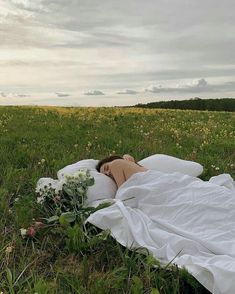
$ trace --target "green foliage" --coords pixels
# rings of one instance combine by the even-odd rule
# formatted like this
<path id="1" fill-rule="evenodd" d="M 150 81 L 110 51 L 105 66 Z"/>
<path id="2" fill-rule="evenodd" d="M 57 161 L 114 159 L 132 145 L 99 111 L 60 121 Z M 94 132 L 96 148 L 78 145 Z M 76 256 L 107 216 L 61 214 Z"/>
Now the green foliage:
<path id="1" fill-rule="evenodd" d="M 76 224 L 73 226 L 68 226 L 67 231 L 66 245 L 69 251 L 70 252 L 74 252 L 84 254 L 92 252 L 92 248 L 93 249 L 99 245 L 100 243 L 104 243 L 104 242 L 110 235 L 110 234 L 109 230 L 101 231 L 99 234 L 97 230 L 96 229 L 97 233 L 96 234 L 94 233 L 95 227 L 91 227 L 86 228 L 85 225 L 80 224 Z"/>
<path id="2" fill-rule="evenodd" d="M 62 213 L 59 218 L 59 220 L 60 224 L 64 226 L 68 226 L 68 225 L 76 220 L 76 214 L 73 212 L 64 212 L 66 213 Z"/>
<path id="3" fill-rule="evenodd" d="M 144 286 L 142 280 L 137 276 L 133 275 L 132 278 L 131 293 L 136 294 L 144 293 L 143 292 Z"/>
<path id="4" fill-rule="evenodd" d="M 234 112 L 235 110 L 235 99 L 233 98 L 210 99 L 201 99 L 197 97 L 189 100 L 176 100 L 166 101 L 152 102 L 145 104 L 138 104 L 133 107 L 154 108 L 158 108 L 177 109 L 186 109 L 199 110 L 220 111 L 227 111 Z"/>
<path id="5" fill-rule="evenodd" d="M 152 287 L 151 292 L 150 294 L 159 294 L 161 293 L 157 290 L 159 289 L 153 288 Z"/>
<path id="6" fill-rule="evenodd" d="M 64 108 L 12 107 L 0 107 L 0 229 L 0 292 L 7 293 L 96 293 L 109 294 L 130 293 L 173 294 L 202 294 L 208 292 L 184 269 L 180 269 L 171 263 L 167 268 L 163 267 L 153 256 L 143 249 L 130 250 L 122 246 L 113 239 L 108 231 L 103 231 L 88 223 L 83 225 L 87 216 L 98 209 L 102 209 L 110 204 L 103 204 L 96 208 L 88 209 L 76 215 L 76 225 L 72 214 L 66 214 L 62 216 L 59 224 L 59 216 L 52 217 L 50 213 L 46 214 L 40 206 L 35 204 L 35 189 L 38 179 L 42 177 L 56 178 L 56 172 L 67 165 L 86 158 L 100 159 L 108 155 L 130 153 L 137 161 L 154 153 L 161 153 L 199 162 L 204 166 L 204 171 L 200 178 L 207 180 L 212 176 L 222 173 L 228 173 L 235 177 L 235 141 L 235 117 L 233 112 L 218 112 L 131 108 Z M 33 218 L 40 218 L 47 222 L 47 226 L 31 239 L 21 238 L 19 228 L 30 226 Z"/>
<path id="7" fill-rule="evenodd" d="M 33 197 L 29 195 L 25 195 L 25 196 L 18 198 L 15 199 L 19 200 L 15 202 L 14 205 L 14 211 L 16 224 L 20 224 L 21 227 L 26 227 L 30 225 L 32 221 L 33 218 L 37 217 L 36 209 L 34 201 L 34 197 Z"/>
<path id="8" fill-rule="evenodd" d="M 53 286 L 49 283 L 48 283 L 42 279 L 38 279 L 35 283 L 34 288 L 34 293 L 43 294 L 48 294 L 53 292 L 51 291 L 53 291 L 51 286 Z"/>
<path id="9" fill-rule="evenodd" d="M 12 271 L 8 268 L 6 268 L 6 275 L 8 286 L 8 290 L 10 294 L 14 294 L 15 293 L 14 288 L 14 277 Z"/>

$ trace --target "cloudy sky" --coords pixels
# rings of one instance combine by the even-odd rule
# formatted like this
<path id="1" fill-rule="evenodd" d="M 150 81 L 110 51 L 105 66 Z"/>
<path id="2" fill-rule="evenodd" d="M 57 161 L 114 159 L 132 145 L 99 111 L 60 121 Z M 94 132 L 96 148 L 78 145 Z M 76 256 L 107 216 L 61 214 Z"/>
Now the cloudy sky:
<path id="1" fill-rule="evenodd" d="M 195 97 L 206 98 L 235 97 L 235 0 L 206 0 L 202 1 L 192 0 L 58 0 L 0 0 L 0 105 L 22 104 L 94 106 L 131 105 L 153 101 L 190 98 Z"/>

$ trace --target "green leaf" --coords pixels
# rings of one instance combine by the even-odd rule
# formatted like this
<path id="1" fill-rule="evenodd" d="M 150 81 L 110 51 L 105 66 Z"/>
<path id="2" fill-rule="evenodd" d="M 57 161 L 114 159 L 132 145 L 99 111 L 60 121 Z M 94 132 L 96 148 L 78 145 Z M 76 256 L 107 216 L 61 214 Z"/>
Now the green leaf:
<path id="1" fill-rule="evenodd" d="M 107 230 L 103 231 L 100 233 L 96 235 L 100 240 L 108 240 L 106 239 L 110 236 L 111 232 L 108 228 Z"/>
<path id="2" fill-rule="evenodd" d="M 149 265 L 151 267 L 157 266 L 160 267 L 160 262 L 151 254 L 150 253 L 147 257 L 147 265 Z"/>
<path id="3" fill-rule="evenodd" d="M 94 181 L 95 183 L 94 178 L 88 178 L 86 181 L 87 186 L 91 186 L 94 185 Z"/>
<path id="4" fill-rule="evenodd" d="M 52 216 L 50 218 L 46 218 L 46 220 L 48 223 L 52 223 L 58 221 L 59 219 L 60 218 L 56 215 Z"/>
<path id="5" fill-rule="evenodd" d="M 61 225 L 65 225 L 65 226 L 72 222 L 74 222 L 76 219 L 76 214 L 72 212 L 65 212 L 64 214 L 63 212 L 59 218 L 59 221 Z"/>
<path id="6" fill-rule="evenodd" d="M 10 284 L 12 284 L 13 280 L 13 276 L 11 271 L 8 267 L 7 269 L 6 267 L 7 279 Z"/>
<path id="7" fill-rule="evenodd" d="M 73 196 L 74 194 L 73 190 L 69 188 L 65 185 L 63 188 L 63 189 L 69 196 Z"/>
<path id="8" fill-rule="evenodd" d="M 104 203 L 100 203 L 94 210 L 94 212 L 107 207 L 111 206 L 113 204 L 110 202 L 102 202 Z"/>
<path id="9" fill-rule="evenodd" d="M 132 278 L 131 293 L 135 294 L 139 294 L 142 293 L 143 289 L 143 283 L 141 279 L 137 276 L 134 275 Z"/>
<path id="10" fill-rule="evenodd" d="M 150 294 L 160 294 L 159 290 L 155 288 L 152 288 Z"/>

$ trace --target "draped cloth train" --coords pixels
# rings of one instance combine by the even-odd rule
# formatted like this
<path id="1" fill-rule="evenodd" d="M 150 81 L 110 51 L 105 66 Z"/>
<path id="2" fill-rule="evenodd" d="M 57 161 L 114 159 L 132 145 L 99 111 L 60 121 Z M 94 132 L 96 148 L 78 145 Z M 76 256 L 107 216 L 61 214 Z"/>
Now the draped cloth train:
<path id="1" fill-rule="evenodd" d="M 202 284 L 210 291 L 216 294 L 233 294 L 235 287 L 235 183 L 229 174 L 223 174 L 213 177 L 208 181 L 204 181 L 198 178 L 181 174 L 177 172 L 170 174 L 149 170 L 148 171 L 135 173 L 119 187 L 115 199 L 109 201 L 113 202 L 111 206 L 97 211 L 91 215 L 86 221 L 91 223 L 102 229 L 110 229 L 113 237 L 124 246 L 131 248 L 142 246 L 149 249 L 157 259 L 164 264 L 172 260 L 180 267 L 184 267 Z"/>

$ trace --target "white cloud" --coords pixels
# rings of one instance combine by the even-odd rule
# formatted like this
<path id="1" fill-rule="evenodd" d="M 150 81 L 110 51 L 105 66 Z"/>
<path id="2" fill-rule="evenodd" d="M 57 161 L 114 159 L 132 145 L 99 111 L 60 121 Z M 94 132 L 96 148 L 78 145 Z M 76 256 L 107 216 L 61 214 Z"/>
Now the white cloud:
<path id="1" fill-rule="evenodd" d="M 126 89 L 126 90 L 118 92 L 116 93 L 119 94 L 127 94 L 134 95 L 138 93 L 137 91 L 133 90 Z"/>
<path id="2" fill-rule="evenodd" d="M 20 7 L 14 4 L 16 3 L 12 2 L 14 1 L 0 0 L 0 24 L 8 24 L 33 18 L 34 17 L 34 13 L 31 11 L 23 9 L 23 7 Z"/>
<path id="3" fill-rule="evenodd" d="M 166 87 L 161 85 L 151 85 L 145 89 L 143 90 L 146 92 L 158 93 L 165 92 L 194 92 L 196 91 L 201 92 L 206 91 L 211 88 L 211 85 L 208 85 L 207 81 L 203 78 L 200 79 L 196 81 L 192 81 L 188 83 L 181 83 L 177 85 L 174 87 Z"/>
<path id="4" fill-rule="evenodd" d="M 30 97 L 30 95 L 28 94 L 11 93 L 0 92 L 0 97 L 5 98 L 12 98 L 17 97 L 21 98 Z"/>
<path id="5" fill-rule="evenodd" d="M 187 88 L 191 89 L 192 88 L 206 88 L 208 85 L 207 81 L 203 78 L 200 79 L 195 81 L 196 80 L 194 80 L 187 84 L 188 83 L 184 84 L 180 84 L 179 83 L 178 88 Z"/>
<path id="6" fill-rule="evenodd" d="M 5 98 L 6 97 L 8 96 L 3 92 L 0 92 L 0 96 Z"/>
<path id="7" fill-rule="evenodd" d="M 224 83 L 210 84 L 203 78 L 200 79 L 196 81 L 194 80 L 190 82 L 186 83 L 181 83 L 177 85 L 174 87 L 170 87 L 159 85 L 151 85 L 143 90 L 146 92 L 157 93 L 196 93 L 211 92 L 232 91 L 230 90 L 235 91 L 235 81 L 226 82 Z"/>
<path id="8" fill-rule="evenodd" d="M 30 97 L 30 95 L 22 94 L 15 94 L 15 97 L 25 98 L 26 97 Z"/>
<path id="9" fill-rule="evenodd" d="M 84 93 L 84 95 L 105 95 L 102 91 L 96 90 L 91 90 L 89 91 Z"/>
<path id="10" fill-rule="evenodd" d="M 47 7 L 42 3 L 45 1 L 39 0 L 12 0 L 8 1 L 15 5 L 15 7 L 19 7 L 21 9 L 30 11 L 43 12 L 48 12 L 48 11 Z"/>
<path id="11" fill-rule="evenodd" d="M 70 96 L 70 94 L 64 93 L 60 93 L 56 92 L 54 93 L 58 96 L 56 97 L 66 97 Z"/>
<path id="12" fill-rule="evenodd" d="M 202 4 L 197 1 L 188 2 L 184 0 L 180 0 L 176 2 L 163 0 L 151 0 L 147 1 L 137 0 L 101 0 L 97 6 L 97 0 L 78 1 L 54 0 L 0 0 L 0 72 L 1 90 L 5 93 L 11 92 L 44 93 L 59 93 L 55 99 L 64 93 L 84 93 L 91 85 L 95 89 L 101 89 L 105 91 L 93 90 L 85 92 L 86 100 L 108 99 L 104 93 L 116 93 L 112 101 L 119 103 L 121 99 L 138 99 L 140 88 L 145 89 L 144 93 L 149 96 L 161 93 L 172 95 L 176 93 L 188 95 L 205 92 L 209 95 L 222 93 L 235 95 L 234 83 L 235 75 L 235 25 L 234 14 L 235 2 L 222 2 L 218 0 L 209 0 Z M 75 101 L 75 96 L 71 95 L 66 101 Z"/>

